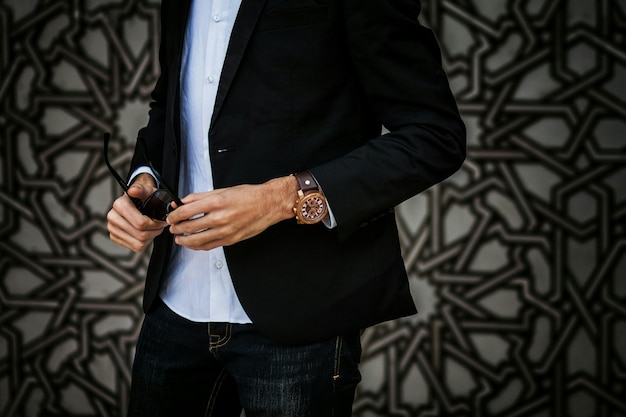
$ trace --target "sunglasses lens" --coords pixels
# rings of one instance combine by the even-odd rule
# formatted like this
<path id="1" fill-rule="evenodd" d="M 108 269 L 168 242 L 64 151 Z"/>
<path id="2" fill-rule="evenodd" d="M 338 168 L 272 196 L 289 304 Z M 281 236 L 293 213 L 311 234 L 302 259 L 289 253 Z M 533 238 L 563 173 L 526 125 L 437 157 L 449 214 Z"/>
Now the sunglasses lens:
<path id="1" fill-rule="evenodd" d="M 167 214 L 171 211 L 170 207 L 173 197 L 165 190 L 157 190 L 145 201 L 143 203 L 142 207 L 139 208 L 142 213 L 143 214 L 155 220 L 165 220 Z"/>
<path id="2" fill-rule="evenodd" d="M 141 139 L 142 150 L 155 177 L 161 182 L 165 189 L 160 189 L 154 192 L 148 199 L 143 202 L 137 198 L 129 196 L 134 205 L 138 208 L 141 213 L 153 219 L 160 220 L 165 220 L 168 213 L 172 211 L 171 203 L 175 201 L 179 207 L 183 203 L 175 197 L 169 192 L 169 188 L 161 178 L 150 162 L 145 147 L 145 143 Z M 103 136 L 104 142 L 103 154 L 105 163 L 113 176 L 126 193 L 129 187 L 116 171 L 110 163 L 108 156 L 108 147 L 111 135 L 106 131 Z"/>

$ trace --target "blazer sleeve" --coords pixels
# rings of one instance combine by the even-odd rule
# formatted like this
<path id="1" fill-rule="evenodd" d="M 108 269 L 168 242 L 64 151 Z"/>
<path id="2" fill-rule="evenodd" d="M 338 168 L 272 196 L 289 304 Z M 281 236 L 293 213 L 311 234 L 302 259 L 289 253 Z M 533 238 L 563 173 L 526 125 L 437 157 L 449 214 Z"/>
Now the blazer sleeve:
<path id="1" fill-rule="evenodd" d="M 174 30 L 172 19 L 174 14 L 172 9 L 176 7 L 171 0 L 163 0 L 161 4 L 160 22 L 161 26 L 161 32 L 159 51 L 160 74 L 151 95 L 148 124 L 138 131 L 138 139 L 145 140 L 148 157 L 157 170 L 161 170 L 161 164 L 163 156 L 163 148 L 166 117 L 166 110 L 168 106 L 168 82 L 170 74 L 171 49 L 168 45 L 170 42 L 170 31 Z M 143 151 L 139 150 L 139 141 L 137 141 L 129 172 L 129 178 L 138 167 L 149 165 L 145 159 Z"/>
<path id="2" fill-rule="evenodd" d="M 439 46 L 432 32 L 418 23 L 419 3 L 411 0 L 393 0 L 379 1 L 345 0 L 343 14 L 345 22 L 345 38 L 356 76 L 362 85 L 372 106 L 389 133 L 376 137 L 344 156 L 311 169 L 329 201 L 336 219 L 340 236 L 347 236 L 368 220 L 387 211 L 403 201 L 443 180 L 459 169 L 466 155 L 465 127 L 461 119 L 442 66 Z"/>

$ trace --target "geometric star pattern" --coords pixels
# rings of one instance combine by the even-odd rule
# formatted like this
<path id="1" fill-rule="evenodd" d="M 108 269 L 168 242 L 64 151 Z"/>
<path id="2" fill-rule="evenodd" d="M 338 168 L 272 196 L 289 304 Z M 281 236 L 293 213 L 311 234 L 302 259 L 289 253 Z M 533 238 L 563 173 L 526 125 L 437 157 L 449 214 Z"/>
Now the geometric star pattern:
<path id="1" fill-rule="evenodd" d="M 419 314 L 372 327 L 363 334 L 362 380 L 354 406 L 354 417 L 506 416 L 525 417 L 626 417 L 626 123 L 626 0 L 423 0 L 421 22 L 434 30 L 442 48 L 444 65 L 468 130 L 468 158 L 462 169 L 451 178 L 400 205 L 396 210 L 404 257 Z M 69 0 L 60 1 L 4 0 L 0 5 L 0 416 L 125 416 L 132 359 L 142 315 L 140 304 L 148 253 L 134 254 L 109 242 L 105 215 L 120 190 L 102 161 L 102 131 L 111 131 L 117 139 L 109 144 L 112 163 L 120 173 L 127 169 L 136 132 L 146 121 L 148 96 L 158 75 L 159 1 Z"/>
<path id="2" fill-rule="evenodd" d="M 140 301 L 148 253 L 135 255 L 109 242 L 105 216 L 120 188 L 112 181 L 102 159 L 102 132 L 111 129 L 120 140 L 111 143 L 112 162 L 121 173 L 126 171 L 131 153 L 130 142 L 142 121 L 136 114 L 145 112 L 149 94 L 158 74 L 158 42 L 159 2 L 142 1 L 64 1 L 44 2 L 13 0 L 0 4 L 0 134 L 1 141 L 0 238 L 0 416 L 125 416 L 133 351 L 142 317 Z"/>
<path id="3" fill-rule="evenodd" d="M 445 65 L 469 133 L 468 160 L 460 173 L 397 209 L 407 268 L 410 272 L 421 315 L 371 328 L 365 335 L 363 369 L 383 377 L 364 381 L 355 409 L 358 416 L 626 416 L 626 232 L 626 4 L 606 1 L 443 1 L 424 3 L 423 20 L 436 31 L 444 52 Z"/>

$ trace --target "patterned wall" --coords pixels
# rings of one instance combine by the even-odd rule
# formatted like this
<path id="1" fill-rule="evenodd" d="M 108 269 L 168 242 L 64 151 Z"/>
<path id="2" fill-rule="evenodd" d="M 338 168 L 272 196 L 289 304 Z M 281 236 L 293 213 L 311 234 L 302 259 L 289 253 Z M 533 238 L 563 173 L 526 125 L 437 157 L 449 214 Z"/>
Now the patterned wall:
<path id="1" fill-rule="evenodd" d="M 397 208 L 406 263 L 420 315 L 375 326 L 364 333 L 363 381 L 355 405 L 355 416 L 571 416 L 575 417 L 626 416 L 626 26 L 626 0 L 424 0 L 422 20 L 435 30 L 443 47 L 445 65 L 469 132 L 469 159 L 459 174 Z M 111 129 L 120 140 L 112 144 L 113 164 L 125 171 L 136 131 L 146 120 L 146 101 L 157 75 L 158 1 L 138 0 L 2 0 L 0 7 L 0 416 L 125 416 L 133 348 L 141 320 L 140 300 L 147 257 L 120 249 L 108 241 L 104 216 L 119 191 L 101 160 L 101 131 Z"/>

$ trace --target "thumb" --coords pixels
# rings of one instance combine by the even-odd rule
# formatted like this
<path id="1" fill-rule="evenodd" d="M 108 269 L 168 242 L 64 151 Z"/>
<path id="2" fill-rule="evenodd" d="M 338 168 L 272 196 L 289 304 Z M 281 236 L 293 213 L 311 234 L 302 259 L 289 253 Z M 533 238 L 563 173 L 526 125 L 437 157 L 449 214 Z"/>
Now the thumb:
<path id="1" fill-rule="evenodd" d="M 146 200 L 153 192 L 153 188 L 138 184 L 133 184 L 128 188 L 127 194 L 131 197 L 136 198 L 142 201 Z"/>
<path id="2" fill-rule="evenodd" d="M 148 174 L 140 174 L 137 178 L 128 189 L 127 194 L 131 197 L 137 198 L 143 201 L 152 195 L 156 189 L 156 185 L 153 178 Z"/>

